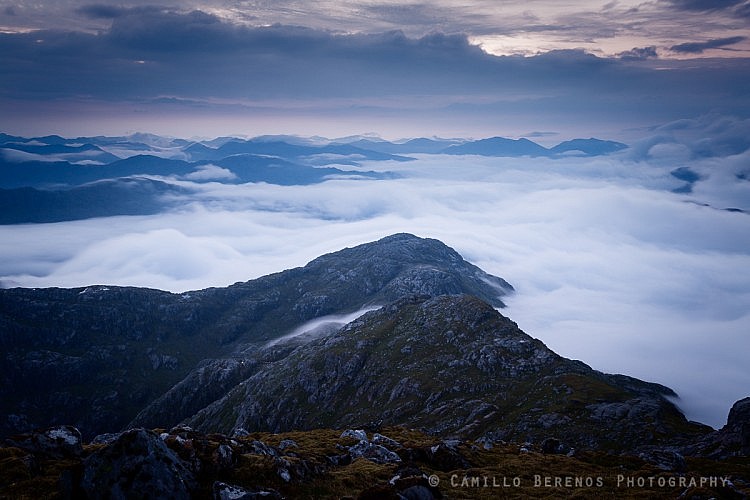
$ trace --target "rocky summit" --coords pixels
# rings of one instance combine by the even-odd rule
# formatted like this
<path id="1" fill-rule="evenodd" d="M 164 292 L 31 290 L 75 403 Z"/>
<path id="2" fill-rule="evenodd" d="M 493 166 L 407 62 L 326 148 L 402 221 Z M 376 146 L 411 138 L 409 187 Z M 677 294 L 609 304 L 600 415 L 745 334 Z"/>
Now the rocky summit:
<path id="1" fill-rule="evenodd" d="M 221 396 L 236 383 L 249 376 L 258 360 L 247 355 L 319 317 L 351 314 L 368 307 L 378 306 L 411 294 L 435 295 L 469 293 L 501 308 L 503 296 L 514 290 L 508 283 L 465 261 L 457 252 L 438 241 L 405 234 L 396 234 L 374 242 L 319 257 L 303 267 L 228 286 L 176 294 L 151 289 L 103 286 L 69 289 L 0 289 L 0 401 L 0 436 L 61 423 L 76 425 L 86 437 L 121 429 L 152 403 L 184 380 L 183 387 L 194 392 L 188 404 L 147 420 L 149 425 L 164 425 L 165 418 L 178 422 Z"/>
<path id="2" fill-rule="evenodd" d="M 226 287 L 175 294 L 151 289 L 98 286 L 74 289 L 0 289 L 0 401 L 0 439 L 0 497 L 36 497 L 127 498 L 135 492 L 150 491 L 154 498 L 264 498 L 299 497 L 424 498 L 492 496 L 499 480 L 511 498 L 538 494 L 585 497 L 672 496 L 741 498 L 750 491 L 750 398 L 739 401 L 731 408 L 726 426 L 718 431 L 688 420 L 672 402 L 677 394 L 662 385 L 596 371 L 584 363 L 559 356 L 499 312 L 511 285 L 486 273 L 437 240 L 400 234 L 319 257 L 305 266 Z"/>

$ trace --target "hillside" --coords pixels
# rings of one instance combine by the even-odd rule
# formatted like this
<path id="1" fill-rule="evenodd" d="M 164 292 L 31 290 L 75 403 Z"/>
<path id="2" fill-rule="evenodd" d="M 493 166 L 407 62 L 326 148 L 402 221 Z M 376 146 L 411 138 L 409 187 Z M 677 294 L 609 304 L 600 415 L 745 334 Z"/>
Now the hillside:
<path id="1" fill-rule="evenodd" d="M 244 356 L 320 316 L 355 313 L 363 308 L 384 304 L 410 294 L 434 295 L 464 293 L 475 295 L 497 306 L 502 306 L 501 297 L 513 290 L 503 279 L 488 275 L 441 242 L 402 234 L 319 257 L 303 267 L 228 286 L 176 294 L 152 289 L 102 286 L 71 289 L 0 289 L 0 378 L 0 397 L 5 403 L 0 411 L 0 435 L 63 423 L 78 426 L 87 437 L 122 429 L 138 413 L 196 369 L 217 358 L 231 358 L 218 364 L 237 368 L 239 377 L 248 375 L 247 366 L 230 360 Z"/>

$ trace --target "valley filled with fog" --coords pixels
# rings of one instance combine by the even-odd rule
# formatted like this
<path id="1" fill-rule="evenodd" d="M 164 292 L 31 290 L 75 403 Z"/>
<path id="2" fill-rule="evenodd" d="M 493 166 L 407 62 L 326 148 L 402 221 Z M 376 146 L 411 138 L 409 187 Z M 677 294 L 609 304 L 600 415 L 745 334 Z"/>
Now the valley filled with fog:
<path id="1" fill-rule="evenodd" d="M 240 182 L 230 167 L 205 163 L 188 173 L 144 176 L 168 187 L 158 195 L 165 204 L 148 214 L 86 218 L 50 223 L 0 225 L 0 280 L 3 287 L 74 287 L 98 284 L 152 287 L 177 292 L 228 284 L 303 265 L 319 255 L 398 232 L 439 239 L 484 270 L 507 280 L 517 289 L 502 312 L 561 355 L 583 361 L 599 370 L 626 374 L 673 387 L 682 398 L 678 403 L 688 417 L 720 428 L 733 401 L 747 395 L 750 379 L 743 348 L 750 325 L 750 157 L 747 121 L 714 117 L 676 122 L 648 132 L 624 149 L 604 155 L 588 155 L 573 151 L 556 156 L 516 157 L 415 153 L 404 159 L 369 159 L 354 155 L 330 155 L 315 167 L 337 169 L 320 179 L 303 183 Z"/>

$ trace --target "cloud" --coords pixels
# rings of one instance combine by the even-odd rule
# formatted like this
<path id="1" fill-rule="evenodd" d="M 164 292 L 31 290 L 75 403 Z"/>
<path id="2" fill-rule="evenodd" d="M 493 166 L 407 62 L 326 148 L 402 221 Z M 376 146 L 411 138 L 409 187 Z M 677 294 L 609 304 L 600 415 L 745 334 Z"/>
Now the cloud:
<path id="1" fill-rule="evenodd" d="M 653 58 L 657 58 L 658 56 L 655 46 L 649 46 L 640 48 L 637 47 L 621 53 L 617 54 L 620 59 L 629 60 L 643 60 Z"/>
<path id="2" fill-rule="evenodd" d="M 717 39 L 711 39 L 704 42 L 690 42 L 672 46 L 670 49 L 675 52 L 682 53 L 698 54 L 702 53 L 706 50 L 716 48 L 723 48 L 727 46 L 736 44 L 747 39 L 745 36 L 736 36 Z"/>
<path id="3" fill-rule="evenodd" d="M 673 6 L 681 10 L 707 12 L 705 11 L 710 11 L 726 9 L 742 5 L 746 3 L 746 0 L 668 0 Z"/>
<path id="4" fill-rule="evenodd" d="M 127 11 L 122 7 L 104 4 L 91 4 L 77 8 L 75 12 L 92 19 L 111 19 L 122 16 Z"/>
<path id="5" fill-rule="evenodd" d="M 690 149 L 692 158 L 725 157 L 743 153 L 750 149 L 750 120 L 713 114 L 708 114 L 695 119 L 682 119 L 662 125 L 654 129 L 659 140 L 677 142 Z"/>
<path id="6" fill-rule="evenodd" d="M 231 170 L 216 165 L 208 164 L 198 166 L 197 170 L 183 177 L 186 179 L 193 181 L 222 180 L 233 180 L 238 178 Z"/>
<path id="7" fill-rule="evenodd" d="M 422 156 L 412 163 L 368 163 L 361 168 L 397 171 L 402 177 L 388 180 L 333 180 L 312 186 L 235 185 L 169 180 L 190 190 L 180 210 L 147 217 L 121 217 L 54 224 L 0 226 L 0 275 L 3 282 L 31 286 L 85 286 L 93 283 L 148 286 L 178 291 L 225 285 L 301 265 L 322 254 L 402 231 L 442 240 L 488 272 L 507 278 L 517 290 L 504 313 L 563 355 L 585 361 L 600 370 L 624 373 L 675 387 L 688 416 L 720 427 L 732 402 L 746 395 L 750 380 L 744 355 L 750 323 L 750 285 L 741 270 L 750 267 L 750 215 L 722 210 L 732 205 L 750 210 L 750 182 L 736 177 L 750 165 L 749 152 L 695 156 L 694 137 L 720 145 L 722 134 L 732 137 L 748 126 L 744 120 L 719 116 L 705 116 L 656 127 L 642 149 L 651 154 L 643 157 L 627 150 L 607 157 L 550 159 Z M 670 174 L 678 164 L 701 174 L 690 195 L 671 193 L 683 183 Z"/>
<path id="8" fill-rule="evenodd" d="M 124 132 L 153 123 L 170 123 L 174 130 L 202 120 L 204 129 L 224 119 L 258 126 L 270 123 L 348 124 L 351 133 L 362 133 L 368 125 L 386 137 L 393 134 L 385 127 L 409 129 L 422 125 L 434 127 L 425 133 L 443 135 L 470 135 L 481 126 L 487 136 L 519 122 L 512 136 L 544 125 L 547 131 L 571 126 L 572 121 L 599 127 L 604 123 L 628 129 L 714 111 L 750 115 L 750 104 L 742 83 L 750 76 L 750 63 L 743 59 L 720 62 L 699 60 L 660 62 L 651 46 L 620 53 L 622 59 L 597 57 L 580 50 L 552 50 L 533 57 L 493 56 L 472 43 L 466 34 L 432 33 L 416 37 L 397 31 L 374 33 L 340 33 L 297 26 L 277 25 L 254 27 L 231 22 L 215 13 L 138 7 L 125 8 L 94 4 L 82 7 L 90 17 L 111 16 L 111 26 L 96 33 L 43 30 L 30 33 L 0 33 L 0 64 L 5 69 L 0 88 L 4 110 L 0 127 L 10 131 L 52 123 L 64 127 L 119 123 Z M 737 37 L 719 40 L 726 44 Z M 321 133 L 310 128 L 307 135 Z"/>

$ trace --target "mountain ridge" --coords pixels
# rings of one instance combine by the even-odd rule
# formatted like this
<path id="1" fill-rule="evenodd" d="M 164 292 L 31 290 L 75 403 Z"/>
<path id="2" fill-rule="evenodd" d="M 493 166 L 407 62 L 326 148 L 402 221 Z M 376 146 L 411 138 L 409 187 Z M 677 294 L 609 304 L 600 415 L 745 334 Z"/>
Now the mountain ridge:
<path id="1" fill-rule="evenodd" d="M 109 426 L 123 426 L 146 406 L 188 375 L 202 360 L 227 357 L 237 350 L 260 346 L 319 316 L 353 312 L 364 306 L 389 302 L 410 293 L 436 294 L 470 292 L 501 308 L 502 296 L 512 292 L 512 287 L 501 278 L 493 277 L 464 260 L 456 251 L 435 240 L 399 234 L 322 256 L 303 266 L 223 288 L 212 288 L 179 294 L 134 287 L 95 286 L 73 289 L 0 289 L 0 344 L 2 348 L 0 397 L 9 403 L 0 419 L 0 435 L 55 423 L 72 423 L 91 435 L 102 432 Z M 92 407 L 101 408 L 97 413 L 85 410 Z M 48 410 L 63 405 L 57 414 Z M 33 387 L 35 391 L 24 391 L 24 387 Z"/>
<path id="2" fill-rule="evenodd" d="M 231 390 L 222 398 L 182 423 L 204 432 L 212 430 L 229 434 L 247 430 L 273 432 L 362 426 L 371 421 L 386 426 L 401 425 L 431 434 L 467 439 L 516 441 L 529 440 L 539 441 L 552 434 L 570 445 L 591 449 L 612 449 L 616 451 L 695 438 L 708 432 L 706 427 L 688 422 L 667 397 L 677 396 L 670 388 L 628 377 L 603 374 L 578 361 L 563 358 L 520 330 L 516 324 L 479 299 L 466 295 L 411 296 L 364 315 L 329 336 L 309 342 L 276 361 L 266 360 L 258 371 Z"/>

